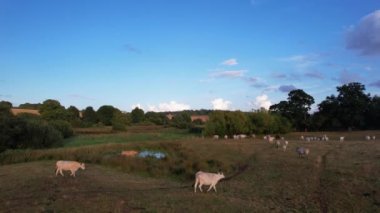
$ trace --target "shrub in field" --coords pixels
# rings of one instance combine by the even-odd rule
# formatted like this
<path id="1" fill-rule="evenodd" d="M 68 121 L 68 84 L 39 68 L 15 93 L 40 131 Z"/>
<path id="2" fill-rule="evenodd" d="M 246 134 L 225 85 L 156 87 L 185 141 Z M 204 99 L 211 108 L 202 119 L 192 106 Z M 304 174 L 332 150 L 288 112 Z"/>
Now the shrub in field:
<path id="1" fill-rule="evenodd" d="M 69 122 L 61 120 L 53 120 L 55 121 L 51 121 L 48 123 L 52 126 L 62 134 L 63 138 L 67 138 L 73 136 L 73 130 L 71 124 Z"/>
<path id="2" fill-rule="evenodd" d="M 38 120 L 28 120 L 26 123 L 26 131 L 21 135 L 18 137 L 22 138 L 20 145 L 20 148 L 47 148 L 55 146 L 61 146 L 63 141 L 63 138 L 61 133 L 52 126 L 51 126 L 45 122 Z"/>
<path id="3" fill-rule="evenodd" d="M 145 118 L 144 111 L 141 109 L 137 107 L 131 111 L 131 115 L 132 123 L 139 123 L 145 120 Z"/>
<path id="4" fill-rule="evenodd" d="M 116 110 L 115 110 L 113 114 L 113 117 L 111 121 L 112 125 L 112 129 L 115 130 L 120 131 L 124 131 L 126 130 L 126 126 L 128 123 L 126 115 L 121 112 L 122 111 Z"/>
<path id="5" fill-rule="evenodd" d="M 83 124 L 84 126 L 82 127 L 90 127 L 92 125 L 97 123 L 98 121 L 98 117 L 93 107 L 89 106 L 82 112 L 82 120 L 84 124 Z"/>
<path id="6" fill-rule="evenodd" d="M 17 117 L 10 114 L 4 113 L 0 113 L 0 152 L 4 151 L 7 149 L 30 148 L 45 148 L 62 145 L 63 138 L 60 132 L 46 122 L 37 117 L 31 117 L 25 116 Z"/>
<path id="7" fill-rule="evenodd" d="M 181 112 L 172 119 L 172 125 L 175 127 L 182 129 L 186 129 L 190 127 L 191 123 L 191 118 L 189 114 L 185 112 Z"/>

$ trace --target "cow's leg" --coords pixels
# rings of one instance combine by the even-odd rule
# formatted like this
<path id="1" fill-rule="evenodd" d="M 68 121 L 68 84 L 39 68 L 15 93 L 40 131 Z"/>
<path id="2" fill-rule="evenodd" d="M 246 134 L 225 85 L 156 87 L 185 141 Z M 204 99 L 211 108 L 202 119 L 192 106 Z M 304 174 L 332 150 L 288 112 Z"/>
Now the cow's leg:
<path id="1" fill-rule="evenodd" d="M 58 175 L 59 169 L 57 167 L 56 172 L 56 177 Z"/>
<path id="2" fill-rule="evenodd" d="M 213 187 L 212 183 L 207 191 L 208 193 Z"/>
<path id="3" fill-rule="evenodd" d="M 59 170 L 59 171 L 62 176 L 64 176 L 63 171 L 62 173 L 62 169 Z"/>
<path id="4" fill-rule="evenodd" d="M 203 184 L 201 183 L 200 182 L 199 187 L 200 191 L 203 192 L 202 187 Z"/>
<path id="5" fill-rule="evenodd" d="M 215 191 L 216 192 L 217 192 L 216 187 L 216 185 L 213 186 L 213 187 Z"/>
<path id="6" fill-rule="evenodd" d="M 194 192 L 196 192 L 196 190 L 198 183 L 198 179 L 196 179 L 194 186 Z"/>

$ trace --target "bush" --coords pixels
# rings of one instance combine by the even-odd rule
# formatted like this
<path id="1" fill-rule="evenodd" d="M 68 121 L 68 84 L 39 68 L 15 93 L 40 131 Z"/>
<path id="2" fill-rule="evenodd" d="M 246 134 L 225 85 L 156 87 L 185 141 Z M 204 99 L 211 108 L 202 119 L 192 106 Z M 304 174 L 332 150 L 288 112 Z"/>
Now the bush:
<path id="1" fill-rule="evenodd" d="M 69 122 L 61 120 L 53 120 L 55 121 L 51 121 L 48 123 L 62 134 L 63 138 L 67 138 L 73 136 L 73 130 L 71 124 Z"/>
<path id="2" fill-rule="evenodd" d="M 47 148 L 62 145 L 63 139 L 62 134 L 52 126 L 46 122 L 38 118 L 24 118 L 12 116 L 0 116 L 0 152 L 4 151 L 7 149 L 30 148 Z"/>
<path id="3" fill-rule="evenodd" d="M 63 141 L 63 137 L 61 133 L 55 128 L 47 123 L 39 120 L 27 120 L 26 125 L 26 131 L 24 140 L 22 140 L 21 147 L 19 148 L 48 148 L 57 146 L 61 146 Z"/>

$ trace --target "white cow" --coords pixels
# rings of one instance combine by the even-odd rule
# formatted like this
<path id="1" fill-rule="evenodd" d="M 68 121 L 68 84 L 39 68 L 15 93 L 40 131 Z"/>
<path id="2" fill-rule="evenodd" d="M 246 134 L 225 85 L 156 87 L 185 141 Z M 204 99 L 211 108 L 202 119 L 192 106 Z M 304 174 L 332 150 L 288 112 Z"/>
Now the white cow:
<path id="1" fill-rule="evenodd" d="M 219 135 L 215 135 L 214 134 L 213 139 L 219 139 Z"/>
<path id="2" fill-rule="evenodd" d="M 195 177 L 194 192 L 196 192 L 197 185 L 198 185 L 201 192 L 203 192 L 202 190 L 202 186 L 205 185 L 210 185 L 209 190 L 208 188 L 207 192 L 211 190 L 212 187 L 217 193 L 216 187 L 216 183 L 217 185 L 218 181 L 226 177 L 224 175 L 223 173 L 209 173 L 201 171 L 200 171 L 196 173 Z"/>
<path id="3" fill-rule="evenodd" d="M 282 146 L 284 153 L 286 151 L 287 147 L 286 143 L 285 145 Z"/>
<path id="4" fill-rule="evenodd" d="M 58 171 L 62 176 L 64 176 L 62 170 L 70 170 L 71 172 L 71 176 L 75 177 L 75 172 L 80 168 L 84 170 L 85 169 L 85 165 L 84 163 L 80 163 L 76 161 L 57 161 L 56 164 L 56 176 L 58 175 Z"/>
<path id="5" fill-rule="evenodd" d="M 340 138 L 340 142 L 343 142 L 345 138 L 346 137 L 342 136 Z"/>
<path id="6" fill-rule="evenodd" d="M 267 138 L 269 143 L 271 143 L 271 145 L 274 141 L 275 137 L 269 136 Z"/>
<path id="7" fill-rule="evenodd" d="M 369 140 L 367 141 L 371 140 L 371 136 L 367 135 L 365 138 L 367 139 L 365 140 Z"/>
<path id="8" fill-rule="evenodd" d="M 241 134 L 239 135 L 238 135 L 240 139 L 244 139 L 248 137 L 247 136 L 246 134 Z"/>
<path id="9" fill-rule="evenodd" d="M 276 148 L 280 148 L 281 143 L 280 142 L 278 139 L 276 142 Z"/>

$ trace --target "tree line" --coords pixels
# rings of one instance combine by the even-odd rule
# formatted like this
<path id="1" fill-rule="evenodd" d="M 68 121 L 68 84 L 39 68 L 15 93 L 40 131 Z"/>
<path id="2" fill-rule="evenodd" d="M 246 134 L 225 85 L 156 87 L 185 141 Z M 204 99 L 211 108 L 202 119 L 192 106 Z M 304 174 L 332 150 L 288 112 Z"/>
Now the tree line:
<path id="1" fill-rule="evenodd" d="M 157 125 L 170 126 L 182 129 L 187 129 L 191 132 L 206 135 L 204 136 L 218 135 L 222 136 L 226 135 L 231 136 L 235 134 L 278 134 L 293 131 L 325 131 L 380 129 L 380 98 L 365 93 L 365 86 L 360 83 L 354 82 L 337 87 L 338 96 L 331 95 L 317 105 L 318 109 L 314 113 L 310 113 L 311 105 L 315 102 L 313 97 L 300 89 L 290 91 L 287 99 L 271 106 L 269 110 L 261 109 L 249 112 L 235 111 L 205 110 L 188 110 L 176 112 L 170 112 L 173 116 L 172 120 L 167 117 L 168 112 L 145 112 L 137 107 L 130 112 L 123 112 L 117 108 L 110 105 L 103 105 L 96 111 L 90 105 L 81 111 L 74 106 L 66 108 L 61 105 L 59 101 L 50 99 L 46 100 L 42 103 L 34 104 L 27 103 L 21 104 L 18 108 L 39 110 L 40 116 L 25 114 L 16 116 L 11 113 L 12 103 L 5 101 L 0 101 L 0 152 L 8 148 L 42 148 L 62 145 L 63 139 L 73 136 L 73 128 L 111 126 L 114 131 L 125 131 L 129 125 Z M 209 120 L 205 123 L 201 120 L 191 121 L 191 115 L 209 115 Z"/>
<path id="2" fill-rule="evenodd" d="M 338 94 L 337 96 L 333 95 L 327 96 L 325 100 L 318 104 L 318 108 L 316 112 L 310 113 L 311 106 L 314 102 L 314 98 L 300 89 L 289 92 L 287 100 L 275 104 L 270 107 L 271 112 L 287 118 L 292 124 L 295 130 L 300 131 L 306 131 L 310 130 L 315 131 L 367 130 L 376 129 L 380 129 L 380 97 L 376 95 L 372 97 L 369 93 L 365 93 L 365 86 L 362 84 L 357 82 L 353 82 L 336 87 Z"/>

